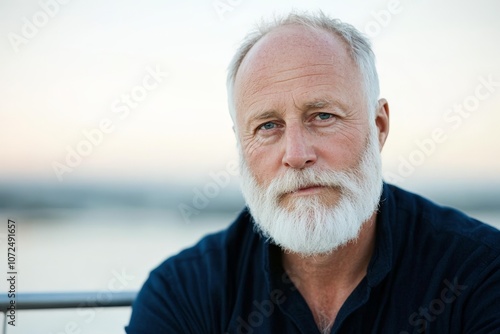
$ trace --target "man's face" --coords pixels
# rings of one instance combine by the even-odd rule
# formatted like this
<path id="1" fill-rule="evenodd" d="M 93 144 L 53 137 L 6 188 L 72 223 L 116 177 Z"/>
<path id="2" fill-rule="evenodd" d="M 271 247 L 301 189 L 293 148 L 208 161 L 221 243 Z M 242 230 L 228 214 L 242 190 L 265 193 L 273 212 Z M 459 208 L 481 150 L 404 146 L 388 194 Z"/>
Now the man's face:
<path id="1" fill-rule="evenodd" d="M 308 250 L 280 242 L 275 222 L 280 219 L 278 230 L 285 228 L 288 220 L 290 227 L 305 229 L 285 232 L 295 234 L 312 230 L 321 231 L 316 227 L 327 224 L 339 225 L 338 219 L 364 220 L 360 222 L 344 222 L 352 230 L 335 245 L 356 237 L 361 225 L 374 211 L 381 187 L 378 134 L 374 122 L 370 123 L 362 77 L 354 61 L 350 58 L 342 41 L 326 32 L 308 30 L 293 25 L 277 29 L 264 37 L 248 52 L 237 73 L 234 88 L 234 98 L 236 109 L 236 124 L 242 162 L 243 192 L 259 227 L 279 244 L 292 251 L 311 253 L 329 251 L 332 247 L 325 246 Z M 363 206 L 362 211 L 371 211 L 347 215 L 330 210 L 340 207 L 344 211 L 360 211 L 360 208 L 349 209 L 354 205 Z M 328 181 L 328 174 L 342 173 L 340 177 L 332 175 L 335 180 Z M 360 196 L 370 197 L 365 204 L 353 203 L 364 200 Z M 372 189 L 364 189 L 365 184 L 370 184 Z M 316 242 L 311 239 L 302 243 Z M 324 216 L 317 216 L 321 210 Z M 334 215 L 336 219 L 325 218 Z M 303 177 L 303 172 L 310 173 Z"/>

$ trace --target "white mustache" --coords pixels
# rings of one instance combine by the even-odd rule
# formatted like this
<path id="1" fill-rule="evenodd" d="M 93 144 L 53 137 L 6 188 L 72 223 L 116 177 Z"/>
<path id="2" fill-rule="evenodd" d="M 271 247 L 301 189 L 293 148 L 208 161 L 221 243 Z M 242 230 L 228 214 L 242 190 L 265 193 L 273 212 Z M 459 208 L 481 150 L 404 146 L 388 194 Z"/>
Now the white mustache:
<path id="1" fill-rule="evenodd" d="M 303 170 L 295 170 L 291 169 L 286 171 L 283 175 L 273 180 L 265 191 L 272 198 L 279 198 L 287 194 L 292 193 L 304 188 L 319 186 L 338 189 L 342 192 L 347 192 L 357 185 L 353 176 L 354 172 L 348 172 L 327 170 L 311 167 Z"/>

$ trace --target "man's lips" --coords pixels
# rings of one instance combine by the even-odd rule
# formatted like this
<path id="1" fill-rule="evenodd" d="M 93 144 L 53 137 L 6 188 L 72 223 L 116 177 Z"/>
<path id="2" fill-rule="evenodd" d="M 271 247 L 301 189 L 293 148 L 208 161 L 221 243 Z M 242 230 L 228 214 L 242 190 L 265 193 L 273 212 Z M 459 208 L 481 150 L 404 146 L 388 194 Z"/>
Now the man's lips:
<path id="1" fill-rule="evenodd" d="M 326 187 L 319 185 L 310 185 L 312 186 L 303 187 L 298 189 L 294 191 L 289 193 L 289 194 L 296 195 L 306 195 L 315 194 L 321 191 L 321 190 Z"/>

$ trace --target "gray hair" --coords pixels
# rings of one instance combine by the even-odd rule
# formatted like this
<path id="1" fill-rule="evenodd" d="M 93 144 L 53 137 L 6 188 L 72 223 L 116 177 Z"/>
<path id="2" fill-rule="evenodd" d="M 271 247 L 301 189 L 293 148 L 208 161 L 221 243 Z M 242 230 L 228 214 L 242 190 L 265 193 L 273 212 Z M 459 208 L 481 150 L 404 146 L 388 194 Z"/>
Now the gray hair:
<path id="1" fill-rule="evenodd" d="M 341 38 L 347 44 L 348 52 L 358 67 L 364 79 L 365 93 L 367 104 L 370 115 L 374 115 L 375 109 L 377 105 L 379 94 L 379 84 L 378 77 L 375 65 L 375 57 L 369 41 L 364 35 L 351 25 L 343 22 L 337 19 L 332 19 L 320 11 L 315 14 L 291 12 L 287 17 L 275 17 L 273 21 L 263 21 L 257 25 L 255 30 L 251 31 L 244 39 L 232 59 L 228 68 L 227 82 L 228 104 L 231 116 L 236 127 L 236 107 L 234 103 L 233 89 L 236 75 L 241 64 L 246 55 L 253 46 L 263 37 L 268 33 L 280 27 L 290 25 L 297 25 L 314 29 L 321 29 Z"/>

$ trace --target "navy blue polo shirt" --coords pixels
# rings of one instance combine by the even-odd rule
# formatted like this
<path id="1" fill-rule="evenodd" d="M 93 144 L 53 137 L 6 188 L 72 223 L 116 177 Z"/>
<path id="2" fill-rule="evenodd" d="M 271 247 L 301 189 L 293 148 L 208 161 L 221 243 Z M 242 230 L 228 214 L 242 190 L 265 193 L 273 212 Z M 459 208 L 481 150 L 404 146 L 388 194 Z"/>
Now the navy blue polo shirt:
<path id="1" fill-rule="evenodd" d="M 439 206 L 421 197 L 384 183 L 376 224 L 376 240 L 375 247 L 366 275 L 342 306 L 335 320 L 331 333 L 485 333 L 500 333 L 500 232 L 453 209 Z M 134 303 L 130 323 L 126 329 L 128 334 L 217 333 L 319 333 L 308 305 L 282 268 L 280 250 L 256 232 L 249 212 L 245 209 L 230 227 L 224 231 L 204 237 L 198 244 L 168 259 L 151 273 Z"/>

